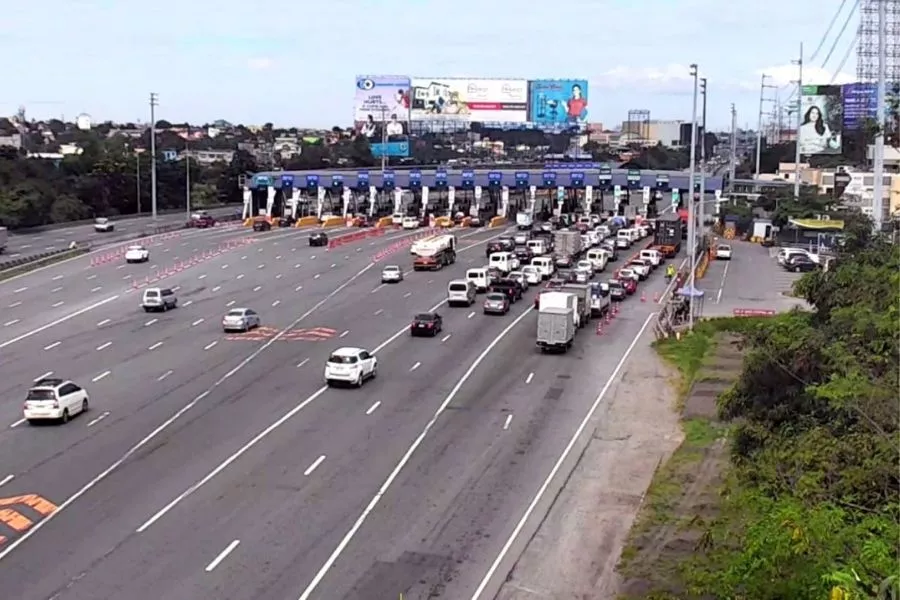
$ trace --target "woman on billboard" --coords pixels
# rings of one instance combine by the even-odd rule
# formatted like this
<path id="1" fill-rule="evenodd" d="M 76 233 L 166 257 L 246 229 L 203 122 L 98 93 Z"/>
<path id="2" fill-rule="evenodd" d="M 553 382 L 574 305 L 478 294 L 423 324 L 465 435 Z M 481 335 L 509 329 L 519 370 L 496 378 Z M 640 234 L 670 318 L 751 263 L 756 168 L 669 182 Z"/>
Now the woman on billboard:
<path id="1" fill-rule="evenodd" d="M 814 103 L 805 111 L 799 133 L 800 155 L 809 155 L 840 152 L 841 147 L 840 134 L 831 130 L 827 123 L 823 110 L 820 105 Z"/>
<path id="2" fill-rule="evenodd" d="M 581 86 L 577 84 L 573 84 L 571 90 L 570 98 L 566 100 L 565 105 L 567 116 L 567 121 L 571 123 L 576 123 L 582 121 L 586 118 L 587 100 L 584 98 Z"/>

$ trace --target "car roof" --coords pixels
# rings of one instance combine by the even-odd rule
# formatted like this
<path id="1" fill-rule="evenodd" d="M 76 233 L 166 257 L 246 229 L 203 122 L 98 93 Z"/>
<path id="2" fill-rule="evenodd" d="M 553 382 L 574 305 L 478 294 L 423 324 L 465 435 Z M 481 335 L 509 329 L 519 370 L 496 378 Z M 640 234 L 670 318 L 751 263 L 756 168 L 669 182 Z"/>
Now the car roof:
<path id="1" fill-rule="evenodd" d="M 383 270 L 400 270 L 400 267 L 397 265 L 387 265 L 383 267 Z"/>
<path id="2" fill-rule="evenodd" d="M 364 349 L 356 347 L 342 347 L 335 350 L 330 354 L 340 356 L 357 356 L 359 353 L 364 351 Z"/>
<path id="3" fill-rule="evenodd" d="M 244 312 L 245 312 L 251 309 L 244 307 L 235 307 L 237 308 L 233 308 L 229 309 L 229 313 L 232 313 L 237 311 Z"/>
<path id="4" fill-rule="evenodd" d="M 437 317 L 434 313 L 425 312 L 415 314 L 414 319 L 417 320 L 432 320 Z"/>
<path id="5" fill-rule="evenodd" d="M 68 380 L 64 380 L 59 378 L 48 378 L 50 377 L 40 379 L 34 382 L 30 389 L 55 389 L 67 383 L 69 383 Z"/>

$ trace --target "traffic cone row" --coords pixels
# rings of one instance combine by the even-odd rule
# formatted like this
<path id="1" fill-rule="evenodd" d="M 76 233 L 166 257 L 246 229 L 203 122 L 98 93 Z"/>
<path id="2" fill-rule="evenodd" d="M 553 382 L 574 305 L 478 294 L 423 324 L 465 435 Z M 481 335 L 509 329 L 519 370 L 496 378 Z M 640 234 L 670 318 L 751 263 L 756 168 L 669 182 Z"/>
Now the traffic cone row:
<path id="1" fill-rule="evenodd" d="M 131 243 L 119 246 L 107 252 L 96 254 L 91 256 L 91 266 L 98 266 L 117 261 L 124 257 L 128 247 L 134 245 L 149 245 L 158 243 L 162 241 L 176 238 L 181 236 L 180 232 L 171 232 L 159 234 L 135 240 Z"/>
<path id="2" fill-rule="evenodd" d="M 221 244 L 218 249 L 205 251 L 199 254 L 194 255 L 190 259 L 182 261 L 176 261 L 173 265 L 166 267 L 162 270 L 158 269 L 154 271 L 153 276 L 147 276 L 141 281 L 133 279 L 131 285 L 132 289 L 137 289 L 154 283 L 211 259 L 219 256 L 225 252 L 235 248 L 247 245 L 255 241 L 251 238 L 241 238 L 239 239 L 229 240 Z"/>

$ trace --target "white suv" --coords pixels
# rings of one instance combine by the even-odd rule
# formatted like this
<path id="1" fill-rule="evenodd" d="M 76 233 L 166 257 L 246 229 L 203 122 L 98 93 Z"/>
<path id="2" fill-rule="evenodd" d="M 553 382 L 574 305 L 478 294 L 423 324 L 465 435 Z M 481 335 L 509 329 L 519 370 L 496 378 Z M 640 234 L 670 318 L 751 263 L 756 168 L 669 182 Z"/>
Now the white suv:
<path id="1" fill-rule="evenodd" d="M 326 363 L 324 373 L 325 383 L 330 386 L 336 383 L 347 383 L 360 388 L 367 379 L 377 377 L 377 359 L 366 350 L 360 348 L 344 347 L 333 351 Z"/>
<path id="2" fill-rule="evenodd" d="M 89 397 L 85 390 L 70 381 L 52 378 L 46 378 L 38 381 L 30 388 L 24 406 L 24 418 L 30 423 L 42 420 L 58 420 L 64 423 L 68 421 L 70 417 L 89 409 Z"/>

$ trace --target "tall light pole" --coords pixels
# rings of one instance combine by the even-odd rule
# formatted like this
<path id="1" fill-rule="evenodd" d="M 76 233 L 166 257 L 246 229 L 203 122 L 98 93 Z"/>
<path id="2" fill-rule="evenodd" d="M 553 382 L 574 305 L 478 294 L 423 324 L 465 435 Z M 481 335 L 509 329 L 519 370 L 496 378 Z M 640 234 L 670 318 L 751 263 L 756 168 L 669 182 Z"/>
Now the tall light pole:
<path id="1" fill-rule="evenodd" d="M 697 132 L 698 69 L 697 64 L 690 64 L 690 74 L 693 79 L 693 89 L 690 156 L 688 205 L 688 250 L 690 254 L 689 319 L 690 328 L 693 329 L 694 321 L 694 302 L 696 262 L 695 241 L 696 232 L 694 195 L 694 185 L 696 158 Z"/>
<path id="2" fill-rule="evenodd" d="M 729 194 L 734 192 L 734 181 L 736 174 L 736 158 L 737 142 L 736 138 L 737 130 L 737 114 L 735 104 L 731 103 L 731 129 L 730 152 L 729 181 Z M 716 213 L 719 214 L 719 208 L 717 203 Z"/>
<path id="3" fill-rule="evenodd" d="M 157 220 L 157 181 L 156 148 L 155 138 L 156 134 L 156 128 L 155 109 L 158 104 L 158 95 L 155 93 L 150 93 L 150 117 L 151 121 L 150 128 L 151 173 L 151 193 L 152 215 L 153 220 Z"/>
<path id="4" fill-rule="evenodd" d="M 137 214 L 140 215 L 141 209 L 141 182 L 140 159 L 140 155 L 139 150 L 136 146 L 134 149 L 134 153 L 136 161 L 136 194 L 137 210 Z"/>
<path id="5" fill-rule="evenodd" d="M 755 173 L 754 178 L 758 180 L 760 173 L 761 150 L 762 134 L 762 128 L 763 110 L 764 96 L 766 85 L 767 74 L 761 74 L 761 80 L 758 116 L 757 137 L 756 144 L 755 167 Z"/>
<path id="6" fill-rule="evenodd" d="M 185 145 L 185 166 L 186 184 L 185 191 L 186 213 L 186 218 L 190 220 L 191 204 L 191 181 L 190 158 L 190 148 L 189 144 L 190 140 L 190 126 L 188 125 L 186 134 Z"/>
<path id="7" fill-rule="evenodd" d="M 700 86 L 702 94 L 702 109 L 701 118 L 702 126 L 700 138 L 700 151 L 701 155 L 700 162 L 700 193 L 698 207 L 698 222 L 700 235 L 703 236 L 705 229 L 705 205 L 704 207 L 705 195 L 706 145 L 705 142 L 707 131 L 707 123 L 706 119 L 707 109 L 707 78 L 700 78 Z"/>
<path id="8" fill-rule="evenodd" d="M 797 112 L 795 154 L 795 166 L 794 189 L 793 193 L 795 201 L 799 201 L 800 195 L 800 189 L 801 169 L 800 164 L 802 159 L 801 152 L 800 133 L 802 122 L 802 107 L 803 69 L 803 45 L 801 42 L 800 47 L 800 54 L 798 60 L 794 62 L 798 65 L 797 96 Z"/>
<path id="9" fill-rule="evenodd" d="M 887 53 L 886 44 L 887 28 L 886 1 L 882 0 L 878 5 L 878 43 L 877 98 L 876 119 L 878 126 L 875 142 L 873 161 L 873 220 L 875 231 L 879 233 L 882 232 L 883 212 L 884 145 L 884 128 L 886 124 L 886 109 L 885 105 L 886 85 L 886 71 Z"/>

